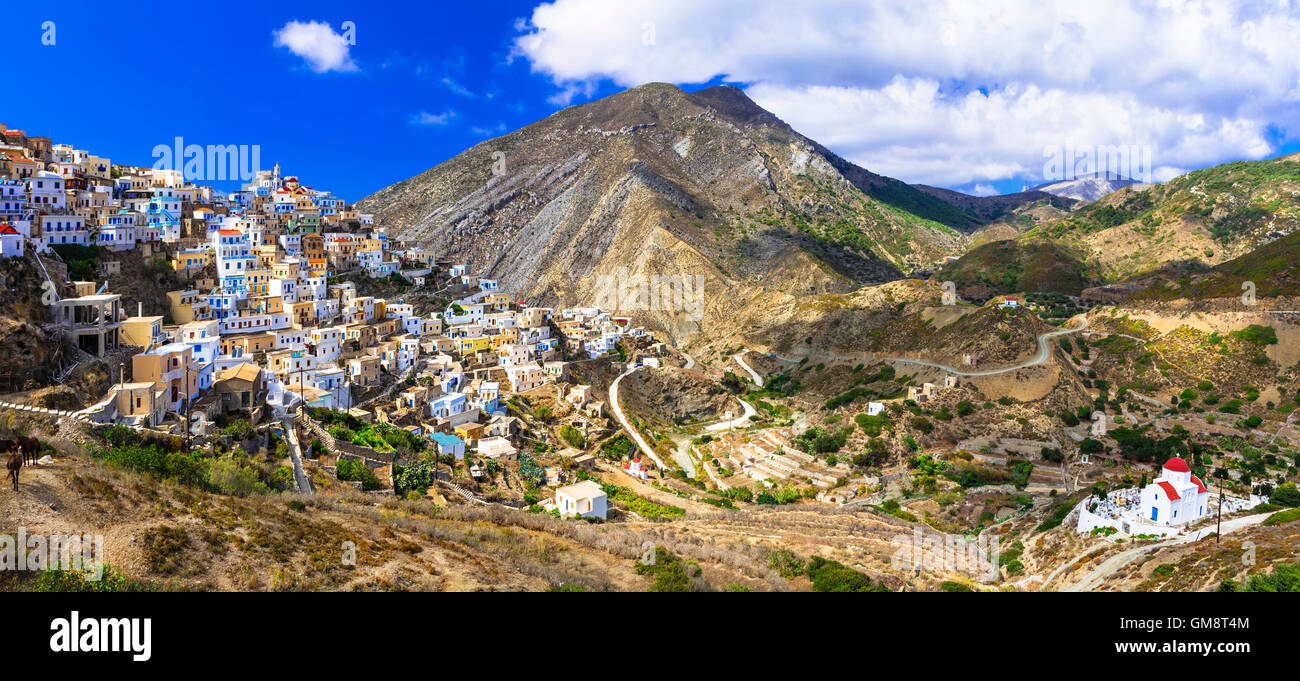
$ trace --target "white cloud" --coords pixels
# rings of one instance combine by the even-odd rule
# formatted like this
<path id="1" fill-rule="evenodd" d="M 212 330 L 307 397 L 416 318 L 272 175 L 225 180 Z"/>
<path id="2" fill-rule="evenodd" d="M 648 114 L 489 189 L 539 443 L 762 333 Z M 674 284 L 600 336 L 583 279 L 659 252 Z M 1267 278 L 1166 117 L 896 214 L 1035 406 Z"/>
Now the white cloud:
<path id="1" fill-rule="evenodd" d="M 1016 177 L 1041 179 L 1045 149 L 1055 146 L 1137 145 L 1151 148 L 1156 179 L 1191 168 L 1239 158 L 1260 158 L 1276 151 L 1276 131 L 1300 131 L 1300 62 L 1293 39 L 1300 34 L 1300 9 L 1285 1 L 1106 0 L 1081 4 L 1070 0 L 881 0 L 867 4 L 858 0 L 717 0 L 708 4 L 687 0 L 557 0 L 536 7 L 515 41 L 515 52 L 558 85 L 554 103 L 566 105 L 604 78 L 626 87 L 652 81 L 696 83 L 718 79 L 745 83 L 750 96 L 800 131 L 872 170 L 915 182 L 959 187 Z"/>
<path id="2" fill-rule="evenodd" d="M 296 20 L 287 22 L 283 27 L 273 32 L 275 47 L 285 47 L 292 53 L 303 58 L 314 72 L 323 73 L 330 71 L 349 72 L 360 70 L 350 57 L 350 46 L 346 38 L 332 29 L 327 23 L 314 21 L 302 22 Z"/>
<path id="3" fill-rule="evenodd" d="M 499 122 L 491 126 L 473 126 L 469 129 L 473 134 L 486 137 L 498 136 L 504 134 L 507 129 L 504 122 Z"/>
<path id="4" fill-rule="evenodd" d="M 417 126 L 439 126 L 448 124 L 456 116 L 456 112 L 449 109 L 439 114 L 432 114 L 426 111 L 421 111 L 411 116 L 409 120 L 410 125 Z"/>
<path id="5" fill-rule="evenodd" d="M 450 77 L 445 76 L 441 78 L 441 84 L 454 94 L 464 97 L 471 98 L 475 97 L 473 92 Z"/>
<path id="6" fill-rule="evenodd" d="M 589 98 L 594 94 L 597 83 L 593 80 L 588 80 L 584 82 L 568 82 L 564 83 L 558 92 L 548 97 L 548 102 L 557 106 L 569 106 L 576 97 L 580 95 Z"/>

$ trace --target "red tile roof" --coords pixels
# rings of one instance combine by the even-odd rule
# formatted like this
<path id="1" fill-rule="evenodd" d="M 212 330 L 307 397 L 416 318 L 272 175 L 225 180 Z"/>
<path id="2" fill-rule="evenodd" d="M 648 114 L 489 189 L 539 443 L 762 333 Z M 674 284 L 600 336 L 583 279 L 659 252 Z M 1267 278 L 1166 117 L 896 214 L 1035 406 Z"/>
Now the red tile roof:
<path id="1" fill-rule="evenodd" d="M 1175 501 L 1180 500 L 1180 496 L 1172 484 L 1166 481 L 1158 481 L 1157 484 L 1163 489 L 1170 501 Z"/>
<path id="2" fill-rule="evenodd" d="M 1186 461 L 1179 457 L 1173 457 L 1166 462 L 1163 467 L 1164 469 L 1176 472 L 1185 473 L 1190 472 L 1190 468 L 1186 462 Z"/>
<path id="3" fill-rule="evenodd" d="M 1190 479 L 1198 486 L 1198 493 L 1205 493 L 1208 491 L 1206 487 L 1201 480 L 1201 479 L 1194 475 Z"/>

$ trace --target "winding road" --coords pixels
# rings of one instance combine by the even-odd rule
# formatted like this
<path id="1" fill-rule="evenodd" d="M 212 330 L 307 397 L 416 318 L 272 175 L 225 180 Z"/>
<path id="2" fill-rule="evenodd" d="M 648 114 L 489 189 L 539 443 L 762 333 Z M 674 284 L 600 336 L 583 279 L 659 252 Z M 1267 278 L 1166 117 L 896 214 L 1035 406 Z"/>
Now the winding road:
<path id="1" fill-rule="evenodd" d="M 744 360 L 744 355 L 748 353 L 748 350 L 743 350 L 733 356 L 739 366 L 747 372 L 752 378 L 756 386 L 760 388 L 764 386 L 763 378 L 749 365 Z"/>
<path id="2" fill-rule="evenodd" d="M 942 364 L 912 359 L 870 356 L 865 353 L 860 355 L 824 355 L 830 359 L 835 360 L 857 361 L 865 359 L 882 362 L 908 364 L 938 369 L 960 376 L 988 376 L 1011 372 L 1045 363 L 1052 356 L 1051 339 L 1080 332 L 1088 328 L 1087 317 L 1075 317 L 1082 322 L 1077 328 L 1064 329 L 1045 333 L 1037 337 L 1038 351 L 1033 359 L 1012 366 L 978 371 L 964 371 Z M 770 353 L 763 353 L 770 357 L 789 362 L 803 361 Z M 810 354 L 808 359 L 814 356 Z"/>
<path id="3" fill-rule="evenodd" d="M 1087 318 L 1079 317 L 1082 323 L 1078 328 L 1066 329 L 1045 333 L 1038 336 L 1037 341 L 1039 349 L 1035 357 L 1028 361 L 1008 367 L 978 371 L 963 371 L 945 365 L 918 360 L 902 359 L 885 359 L 884 361 L 910 364 L 935 368 L 960 376 L 986 376 L 1010 372 L 1042 364 L 1048 361 L 1052 354 L 1051 339 L 1080 332 L 1088 327 Z"/>
<path id="4" fill-rule="evenodd" d="M 745 413 L 741 416 L 735 419 L 714 424 L 708 426 L 704 429 L 709 432 L 715 432 L 735 428 L 742 427 L 748 423 L 751 417 L 755 416 L 757 413 L 756 409 L 745 400 L 737 398 L 741 404 Z"/>
<path id="5" fill-rule="evenodd" d="M 628 421 L 620 405 L 618 395 L 619 385 L 623 378 L 642 368 L 633 366 L 622 373 L 610 384 L 609 393 L 611 412 L 624 430 L 630 434 L 640 450 L 647 456 L 656 463 L 660 470 L 667 470 L 664 462 L 660 459 L 641 434 Z"/>

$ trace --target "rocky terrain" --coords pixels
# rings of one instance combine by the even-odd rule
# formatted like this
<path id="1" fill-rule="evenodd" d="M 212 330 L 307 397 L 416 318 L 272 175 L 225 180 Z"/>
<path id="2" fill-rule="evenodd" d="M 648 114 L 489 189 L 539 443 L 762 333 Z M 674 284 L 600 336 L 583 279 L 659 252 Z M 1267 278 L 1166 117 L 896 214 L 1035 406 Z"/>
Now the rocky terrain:
<path id="1" fill-rule="evenodd" d="M 857 167 L 795 131 L 732 87 L 715 87 L 688 94 L 671 85 L 650 84 L 560 112 L 513 133 L 480 144 L 418 176 L 376 192 L 359 203 L 359 209 L 374 213 L 395 238 L 436 248 L 538 304 L 593 303 L 600 297 L 603 276 L 703 277 L 703 321 L 695 324 L 678 310 L 624 310 L 679 339 L 714 324 L 726 325 L 735 309 L 733 291 L 742 286 L 797 294 L 846 293 L 866 284 L 892 280 L 965 251 L 969 232 L 983 224 L 987 208 L 959 207 L 922 190 Z M 1024 203 L 999 199 L 1004 206 Z"/>
<path id="2" fill-rule="evenodd" d="M 1138 184 L 1137 180 L 1101 173 L 1048 183 L 1034 187 L 1031 191 L 1038 191 L 1061 197 L 1083 202 L 1091 202 L 1120 189 Z"/>

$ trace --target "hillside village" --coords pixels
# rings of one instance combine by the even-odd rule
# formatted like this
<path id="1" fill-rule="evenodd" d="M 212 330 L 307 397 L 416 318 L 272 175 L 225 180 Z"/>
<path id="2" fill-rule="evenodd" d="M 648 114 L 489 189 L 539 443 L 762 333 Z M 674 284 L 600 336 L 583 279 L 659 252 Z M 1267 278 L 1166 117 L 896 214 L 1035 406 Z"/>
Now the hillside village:
<path id="1" fill-rule="evenodd" d="M 610 430 L 605 403 L 588 385 L 571 383 L 569 364 L 610 357 L 624 340 L 655 346 L 647 332 L 596 308 L 552 310 L 515 300 L 492 279 L 476 278 L 466 265 L 448 262 L 426 250 L 390 243 L 383 227 L 326 191 L 316 190 L 274 167 L 229 196 L 188 182 L 178 172 L 117 165 L 86 151 L 6 128 L 0 172 L 0 227 L 6 259 L 36 254 L 54 293 L 49 328 L 87 361 L 120 355 L 118 374 L 106 394 L 84 409 L 60 411 L 87 424 L 126 426 L 145 433 L 182 435 L 193 444 L 242 419 L 253 427 L 277 421 L 277 433 L 301 428 L 313 459 L 325 449 L 378 470 L 395 460 L 392 442 L 405 443 L 407 454 L 428 450 L 452 463 L 478 457 L 492 463 L 472 468 L 475 479 L 505 460 L 517 461 L 523 428 L 506 403 L 549 387 L 587 433 Z M 120 294 L 95 281 L 54 281 L 43 262 L 70 261 L 96 245 L 112 256 L 134 251 L 165 260 L 186 288 L 166 292 L 166 300 L 126 309 Z M 426 292 L 417 304 L 362 294 L 351 278 L 382 280 Z M 387 473 L 382 484 L 368 472 L 351 474 L 358 487 L 394 490 Z M 296 445 L 292 450 L 297 492 L 310 491 Z M 560 441 L 542 434 L 542 451 Z M 349 476 L 331 455 L 329 467 Z M 433 310 L 433 298 L 450 302 Z"/>
<path id="2" fill-rule="evenodd" d="M 790 311 L 751 305 L 743 314 L 765 317 L 750 338 L 702 335 L 676 348 L 624 310 L 534 305 L 456 258 L 396 238 L 372 215 L 273 166 L 231 193 L 188 182 L 180 172 L 117 164 L 83 149 L 0 127 L 0 265 L 29 319 L 8 328 L 34 364 L 0 377 L 1 435 L 38 430 L 51 435 L 45 465 L 54 465 L 65 446 L 89 451 L 92 459 L 238 498 L 273 491 L 298 499 L 356 499 L 511 512 L 637 527 L 672 521 L 691 546 L 734 531 L 770 543 L 775 535 L 725 529 L 807 511 L 824 530 L 805 550 L 863 569 L 870 588 L 936 588 L 938 584 L 1033 590 L 1091 583 L 1086 564 L 1134 544 L 1203 539 L 1222 509 L 1233 531 L 1250 531 L 1270 514 L 1295 505 L 1297 381 L 1288 324 L 1207 334 L 1179 326 L 1168 334 L 1129 320 L 1122 295 L 987 292 L 950 303 L 936 281 L 905 279 L 851 293 L 822 295 L 802 349 L 789 347 L 804 331 L 764 337 L 774 310 L 794 329 L 807 308 L 788 296 Z M 955 540 L 1001 538 L 993 577 L 942 568 L 924 579 L 865 551 L 835 527 L 861 515 L 884 533 L 925 529 Z M 845 335 L 835 314 L 871 310 Z M 773 570 L 790 549 L 769 547 Z"/>

